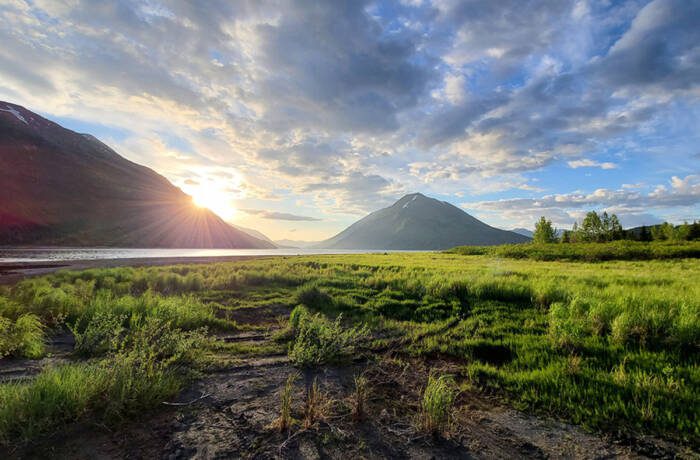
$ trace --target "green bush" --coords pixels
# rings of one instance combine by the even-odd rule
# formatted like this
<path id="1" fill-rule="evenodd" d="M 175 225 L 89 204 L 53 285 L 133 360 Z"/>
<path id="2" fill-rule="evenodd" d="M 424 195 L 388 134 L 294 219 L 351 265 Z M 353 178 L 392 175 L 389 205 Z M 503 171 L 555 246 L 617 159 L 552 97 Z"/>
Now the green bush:
<path id="1" fill-rule="evenodd" d="M 290 347 L 289 356 L 293 363 L 298 366 L 304 368 L 316 367 L 323 364 L 341 361 L 351 355 L 354 351 L 358 342 L 368 334 L 365 328 L 354 328 L 344 329 L 341 324 L 342 314 L 334 321 L 329 321 L 320 314 L 314 315 L 307 315 L 299 317 L 294 339 Z"/>
<path id="2" fill-rule="evenodd" d="M 100 356 L 116 350 L 125 331 L 124 324 L 126 316 L 117 314 L 109 311 L 98 311 L 98 312 L 69 327 L 75 338 L 74 353 L 79 356 L 90 357 Z"/>

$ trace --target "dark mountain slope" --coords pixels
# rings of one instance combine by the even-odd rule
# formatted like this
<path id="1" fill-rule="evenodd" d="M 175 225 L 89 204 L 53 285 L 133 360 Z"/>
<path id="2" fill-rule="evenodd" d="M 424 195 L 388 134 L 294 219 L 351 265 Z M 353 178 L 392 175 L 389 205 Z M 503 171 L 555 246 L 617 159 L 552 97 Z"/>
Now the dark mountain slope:
<path id="1" fill-rule="evenodd" d="M 274 247 L 271 243 L 256 238 L 232 227 L 209 210 L 195 207 L 190 197 L 154 171 L 125 159 L 93 136 L 75 133 L 21 107 L 0 101 L 0 245 L 65 245 L 88 246 L 213 248 L 261 248 Z"/>
<path id="2" fill-rule="evenodd" d="M 352 225 L 337 235 L 317 245 L 322 248 L 353 249 L 387 249 L 428 250 L 445 249 L 461 245 L 490 245 L 526 242 L 530 239 L 518 234 L 489 226 L 451 204 L 415 193 L 403 197 L 391 206 L 372 213 Z"/>

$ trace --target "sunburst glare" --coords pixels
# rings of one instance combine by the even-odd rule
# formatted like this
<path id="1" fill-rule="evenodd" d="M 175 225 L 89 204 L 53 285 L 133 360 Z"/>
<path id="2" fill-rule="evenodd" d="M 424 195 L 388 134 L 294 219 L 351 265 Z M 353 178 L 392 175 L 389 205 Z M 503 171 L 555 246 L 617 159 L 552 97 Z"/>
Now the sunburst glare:
<path id="1" fill-rule="evenodd" d="M 196 206 L 209 209 L 225 220 L 230 221 L 236 216 L 236 209 L 226 191 L 211 185 L 204 184 L 190 189 L 188 193 L 192 196 L 193 202 Z"/>

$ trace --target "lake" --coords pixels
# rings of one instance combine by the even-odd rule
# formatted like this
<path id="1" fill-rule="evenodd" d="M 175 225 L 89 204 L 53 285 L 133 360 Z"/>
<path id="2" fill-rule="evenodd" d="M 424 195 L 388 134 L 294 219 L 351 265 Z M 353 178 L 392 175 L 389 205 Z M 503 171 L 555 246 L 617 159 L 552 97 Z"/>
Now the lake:
<path id="1" fill-rule="evenodd" d="M 311 249 L 291 248 L 269 249 L 189 249 L 141 248 L 70 248 L 66 247 L 58 248 L 0 248 L 0 263 L 16 263 L 49 262 L 90 260 L 158 258 L 203 257 L 250 256 L 314 255 L 323 254 L 353 254 L 387 252 L 412 252 L 410 251 L 356 250 L 336 249 Z"/>

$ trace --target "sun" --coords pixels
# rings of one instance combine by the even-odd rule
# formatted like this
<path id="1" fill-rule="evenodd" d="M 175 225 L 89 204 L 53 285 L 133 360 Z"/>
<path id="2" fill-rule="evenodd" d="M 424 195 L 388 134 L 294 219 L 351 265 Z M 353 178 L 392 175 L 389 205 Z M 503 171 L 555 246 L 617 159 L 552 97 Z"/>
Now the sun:
<path id="1" fill-rule="evenodd" d="M 218 215 L 223 219 L 227 221 L 232 220 L 236 214 L 236 210 L 226 193 L 215 188 L 203 186 L 191 191 L 193 202 L 196 206 L 209 209 Z"/>

